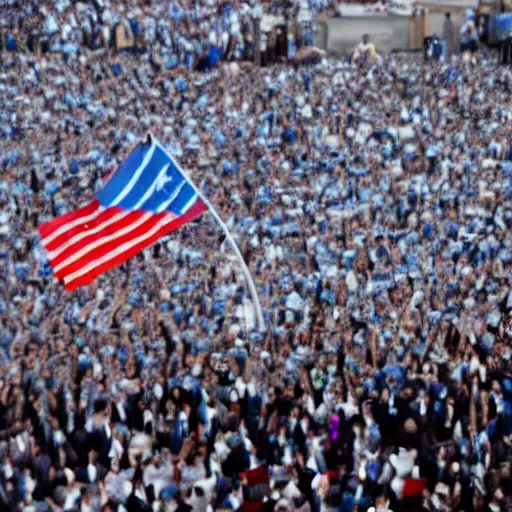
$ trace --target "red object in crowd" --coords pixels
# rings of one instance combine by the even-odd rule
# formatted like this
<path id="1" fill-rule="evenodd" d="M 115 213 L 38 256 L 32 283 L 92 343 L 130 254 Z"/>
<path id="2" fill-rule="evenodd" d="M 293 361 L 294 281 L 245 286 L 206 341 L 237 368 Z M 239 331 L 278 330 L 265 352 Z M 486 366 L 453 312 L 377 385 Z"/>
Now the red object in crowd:
<path id="1" fill-rule="evenodd" d="M 410 478 L 405 480 L 403 491 L 403 498 L 422 496 L 423 492 L 427 487 L 427 479 L 423 478 L 417 479 Z"/>
<path id="2" fill-rule="evenodd" d="M 262 509 L 264 504 L 263 500 L 269 489 L 269 473 L 267 464 L 254 469 L 246 471 L 240 474 L 243 484 L 243 490 L 244 502 L 241 508 L 241 511 L 246 512 L 258 512 Z"/>

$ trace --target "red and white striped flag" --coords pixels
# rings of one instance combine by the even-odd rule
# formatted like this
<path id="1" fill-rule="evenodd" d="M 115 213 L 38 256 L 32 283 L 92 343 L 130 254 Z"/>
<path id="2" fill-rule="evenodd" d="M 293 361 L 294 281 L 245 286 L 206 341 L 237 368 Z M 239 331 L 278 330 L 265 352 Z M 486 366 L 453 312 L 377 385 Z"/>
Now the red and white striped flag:
<path id="1" fill-rule="evenodd" d="M 39 229 L 41 239 L 56 277 L 63 282 L 66 289 L 71 290 L 90 283 L 100 274 L 120 265 L 163 236 L 194 220 L 208 209 L 195 188 L 187 179 L 174 161 L 151 135 L 147 141 L 138 145 L 93 201 L 81 208 L 41 225 Z"/>

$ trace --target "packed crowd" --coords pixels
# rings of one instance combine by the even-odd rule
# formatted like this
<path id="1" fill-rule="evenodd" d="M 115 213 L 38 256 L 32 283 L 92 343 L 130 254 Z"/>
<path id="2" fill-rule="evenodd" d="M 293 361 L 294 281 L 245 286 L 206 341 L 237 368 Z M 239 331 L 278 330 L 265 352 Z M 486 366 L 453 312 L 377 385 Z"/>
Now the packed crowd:
<path id="1" fill-rule="evenodd" d="M 64 63 L 60 56 L 36 57 L 15 52 L 3 56 L 0 85 L 0 511 L 106 511 L 236 510 L 252 501 L 246 470 L 269 466 L 269 488 L 263 486 L 264 510 L 286 511 L 417 510 L 511 511 L 512 409 L 512 296 L 510 292 L 512 205 L 511 72 L 486 59 L 420 65 L 411 57 L 386 57 L 372 68 L 327 59 L 312 67 L 279 66 L 263 69 L 232 63 L 209 74 L 174 73 L 156 66 L 149 56 L 86 56 Z M 207 215 L 84 288 L 69 294 L 53 279 L 35 227 L 88 201 L 149 129 L 166 145 L 225 219 L 239 243 L 259 289 L 268 331 L 257 332 L 252 305 L 237 263 L 212 219 Z"/>
<path id="2" fill-rule="evenodd" d="M 190 70 L 195 69 L 200 65 L 201 60 L 218 53 L 230 60 L 255 60 L 255 23 L 265 15 L 284 15 L 293 20 L 302 12 L 301 18 L 308 19 L 317 13 L 332 7 L 332 0 L 291 0 L 287 2 L 263 2 L 259 0 L 211 0 L 162 2 L 158 0 L 118 2 L 111 0 L 97 0 L 89 2 L 73 2 L 69 0 L 36 1 L 3 1 L 0 10 L 0 28 L 10 50 L 16 51 L 28 49 L 34 51 L 38 44 L 46 51 L 63 54 L 69 59 L 75 59 L 88 52 L 113 48 L 139 52 L 147 51 L 168 69 L 184 66 Z"/>

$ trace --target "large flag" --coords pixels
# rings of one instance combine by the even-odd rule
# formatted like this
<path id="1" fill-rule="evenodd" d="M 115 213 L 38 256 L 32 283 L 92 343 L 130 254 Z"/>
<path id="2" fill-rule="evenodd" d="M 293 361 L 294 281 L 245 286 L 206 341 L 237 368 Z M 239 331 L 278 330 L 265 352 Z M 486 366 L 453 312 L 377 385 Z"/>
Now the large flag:
<path id="1" fill-rule="evenodd" d="M 97 276 L 121 264 L 161 237 L 195 219 L 208 209 L 194 187 L 183 174 L 176 163 L 154 137 L 149 135 L 147 140 L 137 146 L 94 199 L 83 207 L 39 226 L 39 232 L 55 274 L 68 290 L 91 283 Z"/>

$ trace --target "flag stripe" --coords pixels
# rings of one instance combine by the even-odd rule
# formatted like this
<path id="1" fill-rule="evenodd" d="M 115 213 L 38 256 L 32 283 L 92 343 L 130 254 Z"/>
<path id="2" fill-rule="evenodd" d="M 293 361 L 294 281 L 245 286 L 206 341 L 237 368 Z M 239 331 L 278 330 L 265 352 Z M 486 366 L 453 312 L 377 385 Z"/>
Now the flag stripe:
<path id="1" fill-rule="evenodd" d="M 174 180 L 171 190 L 163 189 L 156 192 L 149 199 L 142 207 L 142 209 L 152 211 L 162 211 L 167 210 L 177 214 L 181 213 L 180 205 L 189 201 L 189 200 L 194 194 L 192 187 L 179 175 L 178 179 Z"/>
<path id="2" fill-rule="evenodd" d="M 160 149 L 156 149 L 153 154 L 151 159 L 142 173 L 141 173 L 133 187 L 117 205 L 125 209 L 134 210 L 141 197 L 145 195 L 146 191 L 155 183 L 156 176 L 163 167 L 168 165 L 167 172 L 168 175 L 178 175 L 176 171 L 170 168 L 171 167 L 170 162 L 166 155 Z"/>
<path id="3" fill-rule="evenodd" d="M 172 204 L 172 203 L 178 196 L 185 185 L 185 181 L 183 181 L 176 189 L 169 199 L 165 201 L 158 206 L 156 210 L 157 212 L 161 212 L 166 210 L 168 206 Z"/>
<path id="4" fill-rule="evenodd" d="M 130 233 L 145 223 L 153 217 L 151 213 L 135 212 L 130 212 L 127 216 L 106 227 L 101 231 L 89 236 L 70 247 L 60 255 L 52 260 L 55 272 L 58 275 L 62 269 L 83 258 L 91 252 L 112 241 L 115 241 Z"/>
<path id="5" fill-rule="evenodd" d="M 146 191 L 141 198 L 137 201 L 133 207 L 133 209 L 139 209 L 154 193 L 157 188 L 158 184 L 162 178 L 166 175 L 166 173 L 170 166 L 170 163 L 165 163 L 162 167 L 157 176 L 151 185 Z"/>
<path id="6" fill-rule="evenodd" d="M 144 213 L 138 218 L 134 217 L 134 222 L 128 225 L 123 230 L 116 231 L 112 234 L 100 238 L 91 244 L 84 247 L 82 251 L 78 251 L 77 254 L 68 260 L 58 269 L 54 268 L 55 274 L 59 279 L 74 272 L 86 266 L 93 261 L 114 250 L 121 245 L 147 232 L 160 222 L 167 216 L 171 219 L 176 217 L 166 213 L 159 215 Z M 138 214 L 134 213 L 135 217 Z"/>
<path id="7" fill-rule="evenodd" d="M 123 219 L 132 213 L 128 211 L 123 211 L 119 212 L 114 208 L 105 211 L 108 213 L 108 217 L 104 221 L 90 229 L 86 229 L 79 232 L 75 235 L 68 238 L 70 234 L 67 234 L 67 240 L 63 240 L 54 251 L 48 250 L 48 256 L 50 260 L 54 260 L 67 249 L 75 250 L 73 246 L 85 238 L 101 232 L 109 226 Z"/>
<path id="8" fill-rule="evenodd" d="M 197 194 L 194 194 L 190 200 L 185 204 L 180 213 L 182 214 L 186 212 L 190 209 L 193 204 L 197 199 L 198 198 Z"/>
<path id="9" fill-rule="evenodd" d="M 198 198 L 198 201 L 185 213 L 181 216 L 169 221 L 170 216 L 164 213 L 166 220 L 157 227 L 136 238 L 128 242 L 90 263 L 78 271 L 64 277 L 64 286 L 69 291 L 73 290 L 81 286 L 89 284 L 99 275 L 125 262 L 125 261 L 156 241 L 161 237 L 175 230 L 198 217 L 208 209 L 202 200 Z"/>
<path id="10" fill-rule="evenodd" d="M 103 209 L 96 218 L 76 225 L 72 228 L 63 232 L 55 239 L 48 243 L 45 247 L 49 254 L 50 259 L 54 258 L 53 253 L 62 247 L 69 240 L 82 233 L 91 232 L 101 225 L 124 211 L 116 207 L 115 207 L 113 208 Z"/>
<path id="11" fill-rule="evenodd" d="M 197 196 L 197 194 L 193 188 L 192 188 L 188 182 L 187 182 L 184 188 L 173 202 L 170 209 L 175 212 L 180 213 L 187 211 L 187 204 L 192 204 Z"/>
<path id="12" fill-rule="evenodd" d="M 110 206 L 115 206 L 119 204 L 131 191 L 134 187 L 142 174 L 147 167 L 152 158 L 155 151 L 156 147 L 154 143 L 152 143 L 148 151 L 144 157 L 140 165 L 133 175 L 128 183 L 109 205 Z"/>
<path id="13" fill-rule="evenodd" d="M 45 246 L 52 241 L 55 237 L 76 225 L 87 221 L 87 219 L 93 219 L 102 209 L 98 200 L 93 200 L 91 203 L 75 211 L 63 215 L 39 226 L 38 230 Z"/>
<path id="14" fill-rule="evenodd" d="M 135 169 L 139 168 L 144 159 L 144 157 L 149 149 L 150 144 L 140 142 L 135 148 L 127 157 L 118 169 L 109 176 L 104 187 L 98 192 L 96 196 L 101 205 L 105 206 L 109 206 L 119 194 L 119 191 L 122 191 L 132 175 Z"/>

